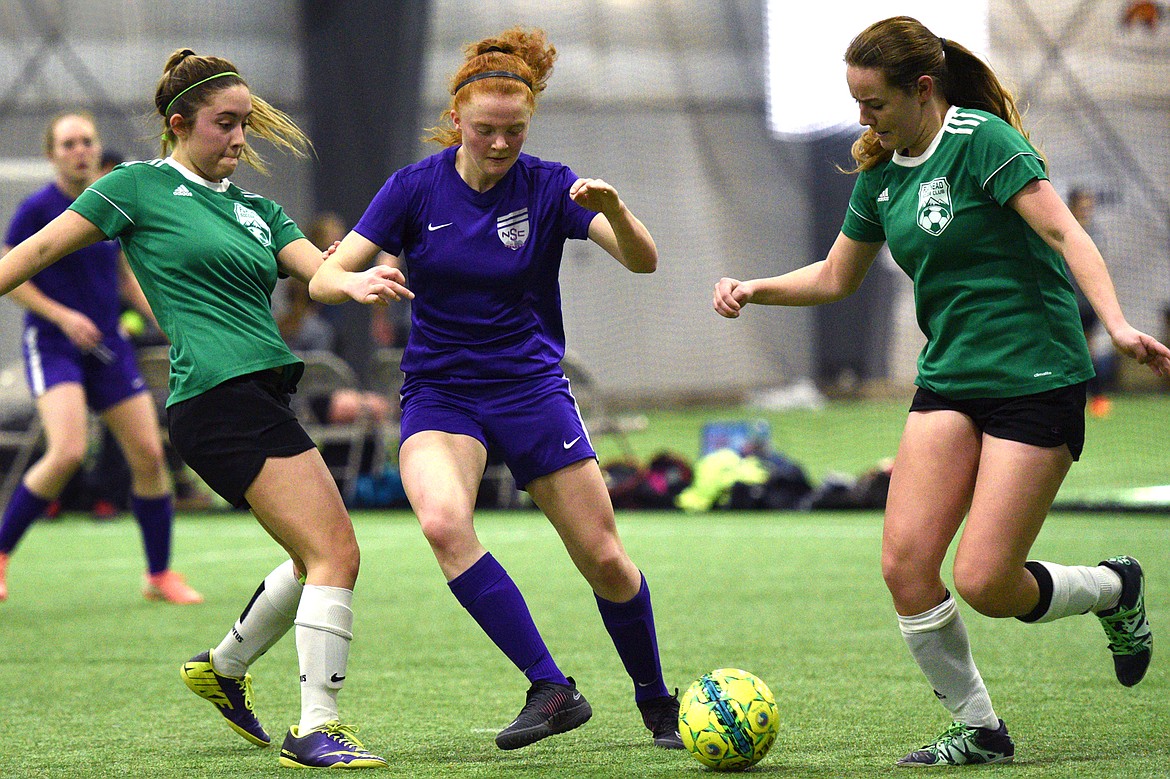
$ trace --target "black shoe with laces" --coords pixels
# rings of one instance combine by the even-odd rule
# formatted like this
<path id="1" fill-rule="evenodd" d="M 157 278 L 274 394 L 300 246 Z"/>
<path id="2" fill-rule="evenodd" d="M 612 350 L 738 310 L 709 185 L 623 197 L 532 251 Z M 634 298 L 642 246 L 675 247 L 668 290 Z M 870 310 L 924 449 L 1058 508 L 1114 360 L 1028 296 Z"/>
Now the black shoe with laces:
<path id="1" fill-rule="evenodd" d="M 931 743 L 905 756 L 895 764 L 900 767 L 947 766 L 1009 763 L 1014 761 L 1014 744 L 1001 718 L 996 729 L 969 726 L 956 721 Z"/>
<path id="2" fill-rule="evenodd" d="M 644 724 L 652 733 L 654 746 L 666 749 L 683 749 L 684 745 L 679 732 L 679 710 L 678 689 L 675 694 L 651 699 L 639 702 L 638 707 L 641 712 Z"/>
<path id="3" fill-rule="evenodd" d="M 543 681 L 534 683 L 528 691 L 526 703 L 514 721 L 496 735 L 496 744 L 500 749 L 507 750 L 520 748 L 552 735 L 569 731 L 582 725 L 590 719 L 592 714 L 591 707 L 583 695 L 576 689 L 574 680 L 569 676 L 567 685 Z"/>
<path id="4" fill-rule="evenodd" d="M 1132 686 L 1138 684 L 1144 677 L 1151 659 L 1153 638 L 1147 618 L 1144 596 L 1144 574 L 1137 560 L 1128 556 L 1119 556 L 1103 561 L 1099 564 L 1109 568 L 1121 577 L 1122 589 L 1119 601 L 1115 608 L 1097 614 L 1109 640 L 1109 648 L 1113 655 L 1116 676 L 1121 685 Z"/>

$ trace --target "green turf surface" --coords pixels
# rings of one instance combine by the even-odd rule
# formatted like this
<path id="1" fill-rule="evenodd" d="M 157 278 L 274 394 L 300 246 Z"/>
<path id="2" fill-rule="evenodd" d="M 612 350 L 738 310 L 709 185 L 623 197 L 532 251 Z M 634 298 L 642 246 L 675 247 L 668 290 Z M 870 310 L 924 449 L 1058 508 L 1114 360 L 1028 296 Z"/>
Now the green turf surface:
<path id="1" fill-rule="evenodd" d="M 177 526 L 175 564 L 208 599 L 203 605 L 180 607 L 145 602 L 138 593 L 142 564 L 135 525 L 127 520 L 100 525 L 78 517 L 34 526 L 9 568 L 10 601 L 0 605 L 0 777 L 255 777 L 288 774 L 277 765 L 277 749 L 254 749 L 227 728 L 211 705 L 189 693 L 178 677 L 181 662 L 218 642 L 263 576 L 281 560 L 275 546 L 245 514 L 184 515 Z M 901 776 L 891 762 L 945 728 L 946 716 L 905 651 L 879 573 L 880 516 L 863 512 L 838 514 L 625 513 L 618 518 L 626 546 L 651 581 L 667 682 L 680 688 L 715 666 L 740 666 L 763 677 L 777 697 L 783 726 L 774 750 L 752 773 L 786 778 Z M 515 752 L 497 751 L 492 737 L 522 706 L 526 683 L 454 602 L 413 519 L 405 512 L 354 515 L 364 561 L 355 604 L 355 635 L 341 707 L 369 747 L 391 760 L 390 775 L 417 777 L 699 777 L 711 774 L 687 755 L 653 749 L 632 702 L 631 688 L 601 624 L 590 592 L 570 565 L 552 529 L 534 512 L 486 513 L 477 522 L 481 537 L 521 587 L 554 655 L 593 703 L 594 719 L 580 729 Z M 1038 626 L 981 618 L 963 607 L 975 654 L 996 703 L 1017 741 L 1016 765 L 978 769 L 980 777 L 1165 777 L 1170 763 L 1170 685 L 1160 649 L 1146 681 L 1132 690 L 1116 684 L 1102 631 L 1091 616 Z M 1170 622 L 1170 515 L 1054 515 L 1034 548 L 1036 556 L 1068 563 L 1091 563 L 1121 551 L 1139 557 L 1148 571 L 1150 616 L 1156 635 Z M 253 666 L 257 714 L 277 741 L 299 715 L 294 643 L 290 635 Z"/>

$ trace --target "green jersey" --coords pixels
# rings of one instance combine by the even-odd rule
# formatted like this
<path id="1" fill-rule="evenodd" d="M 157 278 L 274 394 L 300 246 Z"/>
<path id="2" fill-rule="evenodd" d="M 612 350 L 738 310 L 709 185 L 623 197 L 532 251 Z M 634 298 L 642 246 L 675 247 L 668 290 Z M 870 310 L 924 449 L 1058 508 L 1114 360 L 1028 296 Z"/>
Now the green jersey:
<path id="1" fill-rule="evenodd" d="M 917 322 L 928 340 L 918 359 L 917 385 L 954 399 L 1027 395 L 1074 384 L 1091 378 L 1093 371 L 1072 288 L 1060 256 L 1006 203 L 1030 181 L 1047 178 L 1043 160 L 1023 135 L 1008 123 L 985 111 L 950 107 L 938 134 L 922 156 L 908 157 L 895 153 L 890 161 L 858 175 L 841 232 L 861 242 L 886 242 L 894 260 L 913 280 Z"/>
<path id="2" fill-rule="evenodd" d="M 278 204 L 223 181 L 219 186 L 202 180 L 166 159 L 123 164 L 85 190 L 70 207 L 111 238 L 117 238 L 170 344 L 169 406 L 200 394 L 229 379 L 252 372 L 300 363 L 283 341 L 271 313 L 271 295 L 278 276 L 276 255 L 288 244 L 304 235 Z"/>

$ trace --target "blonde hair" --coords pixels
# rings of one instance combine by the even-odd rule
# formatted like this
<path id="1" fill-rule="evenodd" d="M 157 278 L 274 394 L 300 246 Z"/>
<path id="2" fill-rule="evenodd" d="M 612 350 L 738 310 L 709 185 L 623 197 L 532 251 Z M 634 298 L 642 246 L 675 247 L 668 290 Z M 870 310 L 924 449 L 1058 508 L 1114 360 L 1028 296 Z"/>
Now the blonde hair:
<path id="1" fill-rule="evenodd" d="M 59 113 L 52 118 L 46 126 L 43 142 L 43 149 L 46 156 L 52 157 L 56 139 L 55 134 L 57 125 L 63 120 L 69 117 L 77 117 L 87 121 L 93 126 L 95 138 L 100 145 L 100 135 L 97 129 L 97 124 L 94 115 L 86 110 L 72 110 Z"/>
<path id="2" fill-rule="evenodd" d="M 1027 138 L 1014 97 L 986 63 L 965 47 L 953 41 L 939 38 L 916 19 L 906 16 L 897 16 L 874 23 L 855 37 L 846 50 L 844 60 L 849 66 L 880 71 L 891 86 L 910 93 L 915 87 L 920 76 L 930 75 L 949 104 L 989 112 L 1008 122 Z M 853 144 L 852 155 L 857 164 L 853 172 L 871 169 L 891 159 L 893 152 L 882 148 L 876 135 L 870 127 Z"/>
<path id="3" fill-rule="evenodd" d="M 456 110 L 473 96 L 481 94 L 524 95 L 530 108 L 535 113 L 537 96 L 545 89 L 557 55 L 555 47 L 549 44 L 544 30 L 514 27 L 499 34 L 468 45 L 464 48 L 465 62 L 452 77 L 450 83 L 451 107 L 442 114 L 439 125 L 427 130 L 432 134 L 424 139 L 428 142 L 435 142 L 447 147 L 458 145 L 462 140 L 460 132 L 450 121 L 450 110 Z M 502 72 L 510 75 L 502 77 L 489 77 L 468 81 L 468 79 L 492 72 Z"/>
<path id="4" fill-rule="evenodd" d="M 169 124 L 170 116 L 177 114 L 192 121 L 199 108 L 207 104 L 214 92 L 238 85 L 248 86 L 230 61 L 217 57 L 196 55 L 192 49 L 182 47 L 171 54 L 164 65 L 163 74 L 156 88 L 155 107 L 165 122 L 160 144 L 162 156 L 167 156 L 178 143 Z M 313 145 L 308 137 L 289 116 L 252 93 L 252 113 L 248 120 L 248 128 L 250 132 L 299 157 L 307 157 Z M 239 158 L 260 172 L 266 174 L 267 168 L 263 158 L 246 142 Z"/>

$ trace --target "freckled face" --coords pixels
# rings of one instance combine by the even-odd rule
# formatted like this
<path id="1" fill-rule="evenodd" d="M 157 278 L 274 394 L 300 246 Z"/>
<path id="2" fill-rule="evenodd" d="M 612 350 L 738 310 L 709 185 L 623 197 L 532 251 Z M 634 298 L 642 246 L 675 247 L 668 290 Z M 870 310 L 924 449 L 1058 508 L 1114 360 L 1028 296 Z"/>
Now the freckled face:
<path id="1" fill-rule="evenodd" d="M 499 181 L 516 162 L 526 138 L 532 111 L 524 95 L 501 95 L 482 92 L 471 97 L 459 108 L 451 111 L 452 122 L 461 135 L 462 145 L 457 154 L 457 167 L 463 177 L 473 188 L 484 189 Z"/>
<path id="2" fill-rule="evenodd" d="M 925 121 L 924 101 L 917 91 L 908 92 L 890 85 L 882 72 L 875 69 L 848 66 L 846 76 L 850 93 L 859 106 L 859 123 L 873 130 L 882 148 L 888 150 L 900 150 L 914 157 L 927 149 L 933 137 Z"/>
<path id="3" fill-rule="evenodd" d="M 176 126 L 176 117 L 172 117 L 172 127 L 177 139 L 175 154 L 177 160 L 209 181 L 219 181 L 235 172 L 245 144 L 245 133 L 252 110 L 251 92 L 241 83 L 211 93 L 207 102 L 198 108 L 193 121 L 182 121 Z"/>

